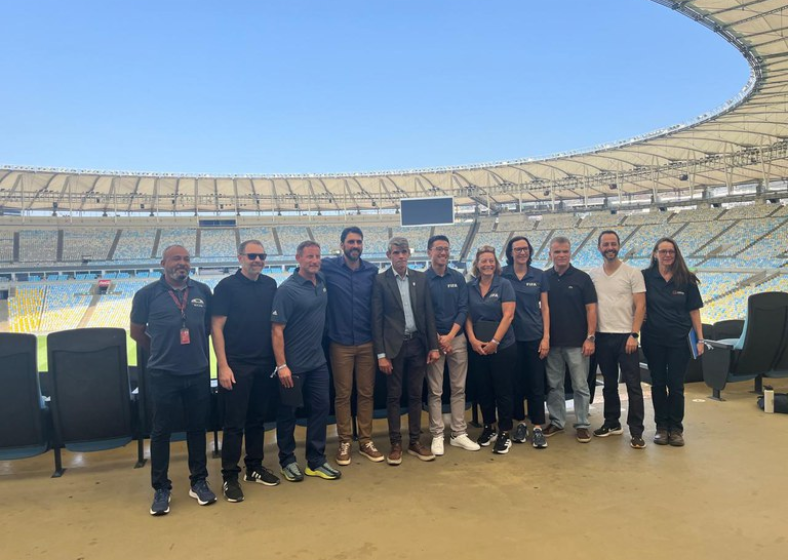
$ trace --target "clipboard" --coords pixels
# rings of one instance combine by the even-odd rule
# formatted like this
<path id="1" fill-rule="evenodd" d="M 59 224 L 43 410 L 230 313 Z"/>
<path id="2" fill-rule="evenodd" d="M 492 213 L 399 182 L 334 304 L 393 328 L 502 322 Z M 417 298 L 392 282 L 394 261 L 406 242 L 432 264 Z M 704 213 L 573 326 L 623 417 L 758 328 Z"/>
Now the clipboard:
<path id="1" fill-rule="evenodd" d="M 473 324 L 473 329 L 475 337 L 481 342 L 489 342 L 493 339 L 500 324 L 499 322 L 492 321 L 480 320 Z"/>
<path id="2" fill-rule="evenodd" d="M 286 388 L 279 382 L 280 406 L 284 406 L 296 408 L 300 408 L 304 406 L 303 391 L 303 380 L 301 376 L 292 374 L 293 388 Z"/>
<path id="3" fill-rule="evenodd" d="M 699 341 L 695 332 L 692 328 L 688 334 L 688 343 L 690 348 L 691 354 L 693 359 L 697 360 L 699 356 L 697 348 Z"/>

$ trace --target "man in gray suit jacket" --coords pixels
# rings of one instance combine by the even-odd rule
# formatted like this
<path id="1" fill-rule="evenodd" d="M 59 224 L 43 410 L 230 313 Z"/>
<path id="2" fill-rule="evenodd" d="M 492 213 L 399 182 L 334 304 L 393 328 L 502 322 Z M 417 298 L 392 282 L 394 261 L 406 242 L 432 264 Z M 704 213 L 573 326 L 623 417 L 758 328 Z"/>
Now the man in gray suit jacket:
<path id="1" fill-rule="evenodd" d="M 407 375 L 408 391 L 409 444 L 408 453 L 424 461 L 433 461 L 435 457 L 427 446 L 421 445 L 422 390 L 426 372 L 426 366 L 439 358 L 437 332 L 431 298 L 426 275 L 422 272 L 410 270 L 407 265 L 410 254 L 409 243 L 404 237 L 394 237 L 389 242 L 387 256 L 393 265 L 375 279 L 372 302 L 372 324 L 374 349 L 378 359 L 378 367 L 387 377 L 387 407 L 391 450 L 387 458 L 388 465 L 400 465 L 402 458 L 402 441 L 400 417 L 400 403 L 403 380 Z"/>

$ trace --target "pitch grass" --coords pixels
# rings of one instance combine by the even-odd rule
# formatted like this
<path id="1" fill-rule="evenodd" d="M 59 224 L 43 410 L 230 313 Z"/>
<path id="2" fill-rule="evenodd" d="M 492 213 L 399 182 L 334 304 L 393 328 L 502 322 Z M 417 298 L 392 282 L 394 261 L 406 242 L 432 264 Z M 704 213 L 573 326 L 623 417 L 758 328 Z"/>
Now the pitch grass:
<path id="1" fill-rule="evenodd" d="M 38 371 L 48 371 L 47 339 L 45 335 L 37 336 L 38 366 Z M 127 360 L 129 366 L 137 366 L 137 347 L 136 342 L 132 340 L 128 331 L 126 331 L 127 345 Z M 214 352 L 210 351 L 211 374 L 211 378 L 216 378 L 216 362 Z"/>

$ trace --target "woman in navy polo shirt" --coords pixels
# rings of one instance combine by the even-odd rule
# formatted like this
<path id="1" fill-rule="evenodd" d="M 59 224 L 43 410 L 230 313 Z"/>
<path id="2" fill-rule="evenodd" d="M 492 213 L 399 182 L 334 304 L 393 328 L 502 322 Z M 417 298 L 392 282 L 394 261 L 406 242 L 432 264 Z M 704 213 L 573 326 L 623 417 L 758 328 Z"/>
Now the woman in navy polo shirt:
<path id="1" fill-rule="evenodd" d="M 511 325 L 515 311 L 515 295 L 511 284 L 500 276 L 500 268 L 495 249 L 490 246 L 482 246 L 477 251 L 472 268 L 473 279 L 469 284 L 469 312 L 466 321 L 466 336 L 473 351 L 469 353 L 470 370 L 479 390 L 484 429 L 477 442 L 486 447 L 495 441 L 494 453 L 506 454 L 511 446 L 509 432 L 512 427 L 513 386 L 512 381 L 513 367 L 516 361 L 516 349 L 514 333 Z M 496 422 L 496 408 L 497 412 L 497 434 L 494 426 Z"/>
<path id="2" fill-rule="evenodd" d="M 514 321 L 514 331 L 517 344 L 518 363 L 515 372 L 515 401 L 513 411 L 514 418 L 520 422 L 515 430 L 513 439 L 515 443 L 525 443 L 527 436 L 527 426 L 524 421 L 525 417 L 524 398 L 528 400 L 528 414 L 533 426 L 532 445 L 536 448 L 547 448 L 546 438 L 558 431 L 552 424 L 544 433 L 541 428 L 546 423 L 545 408 L 545 359 L 549 352 L 549 334 L 550 330 L 548 298 L 549 285 L 548 278 L 542 270 L 532 267 L 533 248 L 529 240 L 522 236 L 514 236 L 506 246 L 506 255 L 508 266 L 503 269 L 502 276 L 510 281 L 516 294 L 516 309 Z"/>
<path id="3" fill-rule="evenodd" d="M 654 247 L 649 268 L 642 271 L 645 280 L 647 309 L 645 321 L 642 328 L 642 346 L 652 378 L 652 397 L 656 426 L 655 443 L 661 445 L 683 446 L 684 386 L 684 377 L 691 354 L 687 336 L 693 328 L 699 341 L 703 339 L 700 309 L 703 305 L 698 287 L 699 281 L 696 275 L 690 272 L 675 241 L 669 238 L 661 238 Z M 698 342 L 697 353 L 702 355 L 704 348 L 703 342 Z"/>

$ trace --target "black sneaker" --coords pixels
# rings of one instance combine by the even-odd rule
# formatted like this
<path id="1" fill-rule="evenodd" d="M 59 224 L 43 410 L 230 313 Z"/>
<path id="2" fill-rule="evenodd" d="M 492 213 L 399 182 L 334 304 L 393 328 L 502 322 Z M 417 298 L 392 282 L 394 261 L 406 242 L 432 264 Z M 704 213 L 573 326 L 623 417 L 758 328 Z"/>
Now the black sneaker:
<path id="1" fill-rule="evenodd" d="M 492 453 L 500 454 L 504 454 L 508 453 L 510 446 L 511 448 L 512 442 L 507 431 L 502 433 L 498 434 L 496 439 L 494 448 Z"/>
<path id="2" fill-rule="evenodd" d="M 515 429 L 514 435 L 512 437 L 513 443 L 525 443 L 527 439 L 528 433 L 528 426 L 524 423 L 519 423 Z"/>
<path id="3" fill-rule="evenodd" d="M 240 502 L 244 500 L 244 495 L 238 480 L 234 478 L 235 479 L 226 480 L 223 484 L 223 493 L 225 498 L 228 502 L 235 503 Z"/>
<path id="4" fill-rule="evenodd" d="M 608 425 L 606 424 L 596 430 L 594 430 L 593 435 L 597 437 L 607 437 L 611 435 L 623 435 L 623 429 L 621 424 L 613 425 Z"/>
<path id="5" fill-rule="evenodd" d="M 150 514 L 154 516 L 160 516 L 168 514 L 170 510 L 169 506 L 171 490 L 162 488 L 155 491 L 154 498 L 150 510 Z"/>
<path id="6" fill-rule="evenodd" d="M 280 483 L 280 479 L 270 470 L 262 466 L 250 471 L 248 469 L 243 481 L 250 482 L 254 482 L 268 486 L 275 486 Z"/>
<path id="7" fill-rule="evenodd" d="M 477 442 L 480 446 L 484 447 L 488 446 L 496 440 L 497 435 L 494 429 L 489 425 L 485 425 L 482 433 L 477 440 Z"/>
<path id="8" fill-rule="evenodd" d="M 548 446 L 543 430 L 539 428 L 534 428 L 532 435 L 532 444 L 534 448 L 541 449 L 547 448 Z"/>
<path id="9" fill-rule="evenodd" d="M 641 436 L 632 436 L 630 442 L 630 446 L 635 449 L 641 449 L 645 448 L 645 442 Z"/>
<path id="10" fill-rule="evenodd" d="M 206 506 L 213 503 L 217 500 L 216 496 L 209 487 L 206 480 L 199 480 L 192 485 L 189 492 L 189 496 L 197 500 L 200 506 Z"/>

